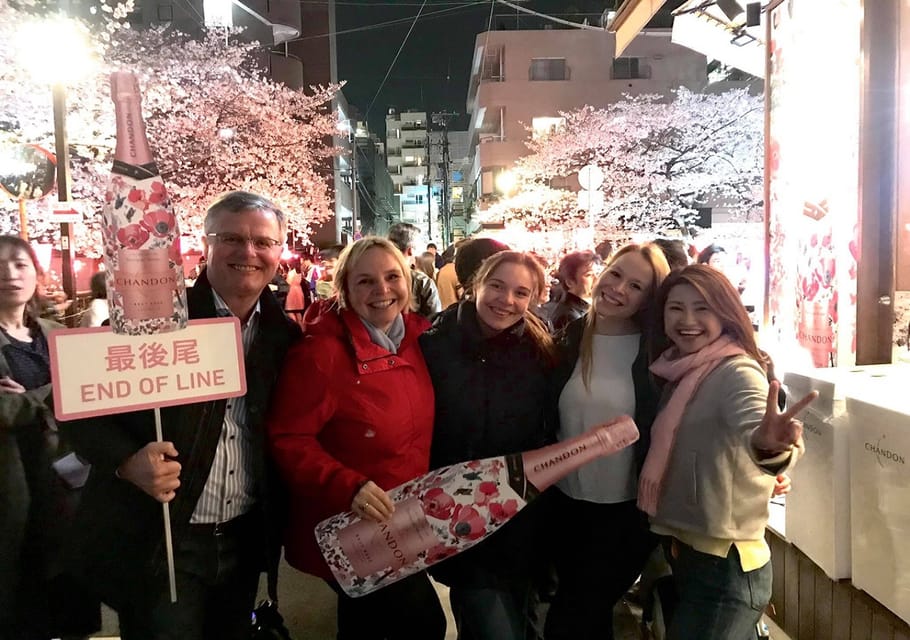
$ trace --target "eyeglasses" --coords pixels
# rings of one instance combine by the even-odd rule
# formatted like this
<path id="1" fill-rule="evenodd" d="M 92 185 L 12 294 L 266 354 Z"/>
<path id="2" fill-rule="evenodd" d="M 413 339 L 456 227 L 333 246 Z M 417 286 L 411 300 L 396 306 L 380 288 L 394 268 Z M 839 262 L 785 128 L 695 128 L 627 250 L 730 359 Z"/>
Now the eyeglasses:
<path id="1" fill-rule="evenodd" d="M 240 235 L 235 233 L 224 232 L 222 233 L 207 233 L 207 237 L 216 239 L 220 243 L 230 248 L 239 248 L 244 247 L 250 243 L 257 252 L 265 252 L 281 245 L 282 242 L 265 236 L 249 237 Z"/>

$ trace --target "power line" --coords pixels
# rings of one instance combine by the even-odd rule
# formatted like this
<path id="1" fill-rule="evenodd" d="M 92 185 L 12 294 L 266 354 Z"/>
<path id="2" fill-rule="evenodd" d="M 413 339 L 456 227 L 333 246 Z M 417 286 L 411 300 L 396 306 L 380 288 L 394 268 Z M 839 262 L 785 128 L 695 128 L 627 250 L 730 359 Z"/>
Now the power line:
<path id="1" fill-rule="evenodd" d="M 341 35 L 378 29 L 405 23 L 411 20 L 411 17 L 401 18 L 359 27 L 315 35 L 304 36 L 287 41 L 287 43 L 305 40 Z M 438 17 L 439 15 L 486 4 L 485 2 L 474 2 L 427 13 L 422 16 L 425 20 L 431 17 Z"/>
<path id="2" fill-rule="evenodd" d="M 398 51 L 389 67 L 385 76 L 367 109 L 365 115 L 365 119 L 368 119 L 372 107 L 379 95 L 401 53 L 423 10 L 428 0 L 424 0 L 421 6 L 401 44 Z"/>

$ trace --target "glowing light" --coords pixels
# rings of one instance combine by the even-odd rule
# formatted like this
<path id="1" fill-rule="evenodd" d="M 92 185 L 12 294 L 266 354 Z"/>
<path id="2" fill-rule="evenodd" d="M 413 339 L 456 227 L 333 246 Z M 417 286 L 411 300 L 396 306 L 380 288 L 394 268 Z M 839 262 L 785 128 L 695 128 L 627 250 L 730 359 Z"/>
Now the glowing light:
<path id="1" fill-rule="evenodd" d="M 517 184 L 517 178 L 514 172 L 510 170 L 503 170 L 496 176 L 495 183 L 497 188 L 502 194 L 507 194 L 513 191 Z"/>
<path id="2" fill-rule="evenodd" d="M 62 16 L 55 16 L 42 20 L 36 20 L 25 24 L 17 31 L 14 45 L 20 64 L 30 72 L 37 81 L 49 84 L 55 84 L 75 81 L 87 75 L 97 64 L 88 43 L 86 28 L 74 21 Z"/>
<path id="3" fill-rule="evenodd" d="M 75 259 L 73 262 L 73 268 L 75 272 L 79 272 L 80 270 L 84 268 L 85 265 L 83 261 L 79 259 Z"/>

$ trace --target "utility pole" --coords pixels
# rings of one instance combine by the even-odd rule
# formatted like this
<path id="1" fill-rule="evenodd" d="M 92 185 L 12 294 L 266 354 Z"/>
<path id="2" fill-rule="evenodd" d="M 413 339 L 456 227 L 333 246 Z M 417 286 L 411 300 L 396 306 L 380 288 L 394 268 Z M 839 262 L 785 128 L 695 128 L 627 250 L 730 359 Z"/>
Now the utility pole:
<path id="1" fill-rule="evenodd" d="M 434 124 L 441 126 L 443 135 L 442 142 L 442 162 L 443 186 L 440 216 L 442 221 L 442 238 L 443 244 L 448 244 L 451 240 L 451 217 L 449 197 L 450 191 L 450 169 L 451 161 L 449 153 L 448 124 L 450 120 L 458 115 L 457 113 L 447 112 L 438 112 L 432 114 L 431 118 Z"/>
<path id="2" fill-rule="evenodd" d="M 427 237 L 432 242 L 432 182 L 430 174 L 431 166 L 431 160 L 430 118 L 426 122 L 426 172 L 427 194 Z"/>

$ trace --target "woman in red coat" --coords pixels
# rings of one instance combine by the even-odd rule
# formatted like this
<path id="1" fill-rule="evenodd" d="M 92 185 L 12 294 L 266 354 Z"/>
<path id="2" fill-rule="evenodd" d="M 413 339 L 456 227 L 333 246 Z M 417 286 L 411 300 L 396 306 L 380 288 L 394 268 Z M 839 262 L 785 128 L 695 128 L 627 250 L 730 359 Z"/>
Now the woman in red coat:
<path id="1" fill-rule="evenodd" d="M 305 338 L 289 352 L 268 425 L 271 448 L 290 492 L 289 525 L 285 541 L 286 560 L 297 569 L 325 579 L 338 593 L 338 639 L 370 640 L 408 638 L 440 640 L 445 636 L 445 620 L 437 596 L 424 572 L 355 600 L 341 593 L 319 551 L 313 533 L 317 522 L 347 509 L 375 522 L 389 519 L 394 507 L 386 491 L 429 470 L 429 453 L 434 417 L 434 391 L 416 338 L 430 325 L 426 320 L 410 311 L 410 270 L 400 252 L 385 239 L 369 237 L 350 245 L 340 257 L 334 280 L 337 297 L 310 307 L 305 318 Z"/>

